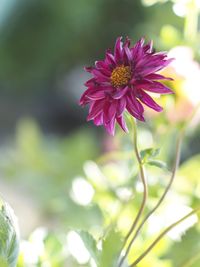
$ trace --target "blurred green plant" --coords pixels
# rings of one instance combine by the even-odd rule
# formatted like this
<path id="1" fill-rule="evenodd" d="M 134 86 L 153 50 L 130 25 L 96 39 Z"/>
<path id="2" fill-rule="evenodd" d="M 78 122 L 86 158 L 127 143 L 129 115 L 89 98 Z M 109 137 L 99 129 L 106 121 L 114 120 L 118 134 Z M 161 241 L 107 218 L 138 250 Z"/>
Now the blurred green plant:
<path id="1" fill-rule="evenodd" d="M 141 199 L 141 186 L 137 178 L 138 169 L 132 151 L 132 145 L 127 135 L 118 135 L 113 143 L 114 150 L 105 154 L 98 160 L 99 146 L 91 132 L 83 130 L 65 138 L 58 138 L 51 136 L 44 136 L 35 122 L 27 119 L 20 122 L 17 128 L 16 139 L 0 149 L 0 168 L 2 177 L 11 185 L 15 184 L 22 185 L 41 210 L 49 225 L 41 229 L 36 229 L 27 240 L 22 240 L 20 254 L 17 267 L 38 267 L 43 266 L 62 267 L 69 266 L 73 267 L 84 266 L 115 266 L 122 243 L 122 238 L 126 233 L 140 205 Z M 143 241 L 148 239 L 159 230 L 184 215 L 184 206 L 195 208 L 199 203 L 199 198 L 198 171 L 197 173 L 199 154 L 194 157 L 187 159 L 182 163 L 179 170 L 169 197 L 165 201 L 156 214 L 153 220 L 147 223 L 137 240 L 136 246 L 131 250 L 127 261 L 132 262 L 144 249 Z M 141 155 L 148 173 L 149 197 L 146 208 L 146 213 L 150 211 L 162 193 L 169 179 L 172 160 L 168 161 L 168 170 L 160 166 L 153 166 L 148 164 L 153 160 L 164 162 L 169 157 L 168 144 L 174 140 L 174 128 L 170 134 L 165 134 L 165 141 L 162 137 L 164 132 L 156 132 L 156 149 L 154 149 L 154 138 L 152 139 L 149 127 L 139 126 L 139 146 L 141 150 Z M 172 242 L 171 237 L 168 236 L 153 250 L 151 254 L 137 266 L 144 267 L 149 263 L 156 267 L 177 267 L 172 254 L 175 246 L 180 247 L 180 254 L 182 250 L 179 241 Z M 176 235 L 185 240 L 183 232 L 192 226 L 194 231 L 199 234 L 199 224 L 195 224 L 196 217 L 176 230 Z M 191 267 L 196 267 L 196 251 L 186 254 L 184 262 L 195 261 Z M 193 236 L 189 236 L 184 243 L 192 242 Z M 161 214 L 165 214 L 167 220 L 160 221 Z M 177 206 L 173 209 L 175 200 Z M 186 139 L 191 139 L 190 134 Z M 123 266 L 128 266 L 126 261 Z M 175 152 L 171 151 L 170 156 Z"/>
<path id="2" fill-rule="evenodd" d="M 61 221 L 65 226 L 84 227 L 101 224 L 102 218 L 101 212 L 97 204 L 93 203 L 85 208 L 72 197 L 73 191 L 72 189 L 74 181 L 83 175 L 82 165 L 86 160 L 94 158 L 98 150 L 98 146 L 92 133 L 84 130 L 66 138 L 60 139 L 53 137 L 45 138 L 39 129 L 36 123 L 28 119 L 20 122 L 17 129 L 16 137 L 16 141 L 12 149 L 4 151 L 0 154 L 1 162 L 1 174 L 11 181 L 15 181 L 22 184 L 33 197 L 34 201 L 47 217 L 55 217 L 60 218 L 55 221 Z"/>
<path id="3" fill-rule="evenodd" d="M 19 251 L 19 232 L 18 227 L 15 216 L 12 209 L 11 208 L 6 202 L 1 199 L 0 200 L 0 266 L 5 267 L 15 267 L 16 265 L 17 260 Z"/>
<path id="4" fill-rule="evenodd" d="M 20 0 L 16 1 L 4 1 L 1 6 L 2 12 L 4 15 L 4 21 L 0 28 L 0 56 L 1 60 L 0 65 L 0 75 L 1 83 L 12 89 L 25 89 L 44 90 L 45 85 L 49 87 L 53 79 L 57 79 L 58 74 L 65 76 L 65 72 L 72 69 L 75 66 L 85 64 L 88 59 L 96 55 L 97 51 L 103 51 L 107 45 L 111 43 L 116 36 L 125 32 L 128 34 L 132 29 L 132 24 L 136 24 L 142 17 L 145 21 L 144 11 L 139 0 L 135 1 L 128 1 L 124 4 L 121 0 L 106 0 L 96 1 L 91 4 L 91 0 L 71 0 L 65 1 L 59 0 L 55 1 L 47 1 L 31 0 L 29 1 Z"/>
<path id="5" fill-rule="evenodd" d="M 171 248 L 163 257 L 164 258 L 169 258 L 172 262 L 173 266 L 182 267 L 198 267 L 200 264 L 200 241 L 199 243 L 200 238 L 200 234 L 198 230 L 194 229 L 189 229 L 183 237 L 181 241 L 177 243 L 174 243 Z M 183 253 L 183 251 L 187 251 L 187 253 Z"/>
<path id="6" fill-rule="evenodd" d="M 21 242 L 20 254 L 17 267 L 72 267 L 83 266 L 116 267 L 117 260 L 122 244 L 122 236 L 125 236 L 140 206 L 141 200 L 141 184 L 137 179 L 138 168 L 132 150 L 132 145 L 128 137 L 120 134 L 116 137 L 115 141 L 105 139 L 109 152 L 99 156 L 99 139 L 91 132 L 83 129 L 64 138 L 53 136 L 45 136 L 33 120 L 22 120 L 18 125 L 15 140 L 0 148 L 0 172 L 5 182 L 24 187 L 46 219 L 44 228 L 35 230 Z M 25 85 L 34 80 L 46 78 L 53 70 L 56 64 L 64 64 L 66 70 L 94 55 L 120 33 L 126 32 L 135 37 L 143 32 L 157 41 L 158 46 L 168 49 L 178 45 L 189 45 L 198 57 L 199 37 L 197 25 L 199 10 L 198 1 L 174 1 L 142 0 L 149 8 L 144 10 L 137 1 L 109 1 L 97 2 L 93 5 L 88 1 L 77 1 L 60 2 L 45 2 L 40 5 L 31 1 L 22 3 L 20 7 L 22 15 L 11 20 L 7 28 L 1 29 L 3 38 L 0 43 L 0 76 L 5 83 L 8 79 L 11 84 Z M 171 70 L 176 76 L 173 87 L 176 92 L 175 98 L 164 99 L 166 106 L 166 112 L 147 120 L 149 126 L 139 125 L 139 146 L 142 160 L 148 174 L 149 198 L 146 207 L 146 214 L 152 210 L 168 183 L 174 158 L 174 144 L 175 132 L 181 128 L 189 112 L 181 94 L 186 77 L 178 77 L 175 68 Z M 200 155 L 197 141 L 194 143 L 196 155 L 190 157 L 194 150 L 187 152 L 195 134 L 198 142 L 199 125 L 186 132 L 186 143 L 180 167 L 169 196 L 160 208 L 147 223 L 137 240 L 136 246 L 132 248 L 123 266 L 127 266 L 150 245 L 150 241 L 144 245 L 144 241 L 148 240 L 159 231 L 185 214 L 189 207 L 195 208 L 200 203 L 199 168 Z M 200 262 L 199 249 L 200 226 L 197 222 L 199 216 L 195 216 L 179 227 L 175 228 L 173 233 L 166 236 L 143 261 L 137 267 L 199 267 Z M 5 256 L 8 251 L 4 251 L 5 237 L 12 228 L 3 228 L 5 233 L 0 249 L 0 267 L 15 266 L 14 259 L 17 255 L 18 245 L 16 239 L 15 253 L 9 258 L 13 263 L 8 262 Z M 2 222 L 8 223 L 1 205 Z M 185 111 L 177 109 L 180 102 Z M 184 14 L 180 15 L 181 7 L 185 8 Z M 189 95 L 191 95 L 192 86 L 189 86 Z M 181 58 L 186 55 L 182 51 Z M 29 22 L 24 25 L 24 19 Z M 181 114 L 181 118 L 174 116 Z M 159 2 L 161 5 L 152 5 Z M 173 116 L 170 117 L 170 109 Z M 150 118 L 152 114 L 146 114 Z"/>

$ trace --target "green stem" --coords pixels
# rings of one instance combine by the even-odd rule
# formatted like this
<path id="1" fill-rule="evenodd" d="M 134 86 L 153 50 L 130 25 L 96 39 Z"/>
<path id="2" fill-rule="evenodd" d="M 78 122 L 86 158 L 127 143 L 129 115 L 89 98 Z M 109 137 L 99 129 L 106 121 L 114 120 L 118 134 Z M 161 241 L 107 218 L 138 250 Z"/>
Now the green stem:
<path id="1" fill-rule="evenodd" d="M 167 186 L 161 197 L 156 205 L 146 216 L 142 221 L 138 227 L 127 248 L 125 253 L 122 258 L 119 264 L 119 267 L 121 266 L 128 254 L 135 240 L 140 232 L 140 231 L 145 223 L 149 218 L 157 209 L 161 204 L 165 198 L 169 190 L 170 189 L 176 175 L 176 172 L 178 168 L 180 160 L 181 147 L 184 134 L 186 129 L 190 122 L 197 112 L 200 107 L 200 103 L 194 110 L 190 117 L 180 131 L 177 141 L 176 146 L 175 156 L 175 160 L 172 172 L 171 177 Z M 128 239 L 132 233 L 136 225 L 135 226 L 135 222 L 132 226 L 132 227 L 127 235 L 123 246 L 123 249 L 126 244 Z M 137 135 L 136 137 L 136 142 L 133 142 L 137 144 Z"/>
<path id="2" fill-rule="evenodd" d="M 181 146 L 184 133 L 184 130 L 182 130 L 179 135 L 176 146 L 175 160 L 174 165 L 171 176 L 170 180 L 163 194 L 156 205 L 146 216 L 142 221 L 138 227 L 136 231 L 129 244 L 125 254 L 122 258 L 126 258 L 132 246 L 140 231 L 143 226 L 150 216 L 153 214 L 163 201 L 169 190 L 173 182 L 179 165 L 180 157 Z"/>
<path id="3" fill-rule="evenodd" d="M 198 208 L 192 211 L 188 214 L 177 221 L 166 228 L 155 240 L 139 257 L 128 267 L 133 267 L 135 266 L 145 257 L 164 236 L 171 230 L 176 226 L 194 214 L 198 212 L 200 212 L 200 207 L 198 207 Z"/>
<path id="4" fill-rule="evenodd" d="M 134 133 L 133 140 L 134 150 L 139 167 L 140 176 L 143 186 L 143 197 L 141 205 L 137 215 L 129 231 L 126 236 L 123 244 L 122 249 L 124 248 L 129 238 L 133 232 L 138 223 L 139 220 L 144 210 L 148 195 L 148 191 L 147 186 L 145 175 L 144 167 L 142 161 L 139 151 L 138 147 L 137 132 L 137 127 L 135 119 L 133 119 L 133 135 Z M 123 256 L 120 261 L 118 267 L 121 267 L 124 261 L 126 256 L 125 257 Z"/>

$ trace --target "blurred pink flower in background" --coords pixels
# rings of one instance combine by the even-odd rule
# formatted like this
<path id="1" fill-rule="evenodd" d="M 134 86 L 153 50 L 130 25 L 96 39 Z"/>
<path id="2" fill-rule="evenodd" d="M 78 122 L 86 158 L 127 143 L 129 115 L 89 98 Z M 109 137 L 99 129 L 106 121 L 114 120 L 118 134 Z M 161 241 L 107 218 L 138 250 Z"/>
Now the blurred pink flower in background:
<path id="1" fill-rule="evenodd" d="M 195 61 L 192 49 L 188 47 L 184 46 L 177 46 L 169 51 L 169 56 L 176 59 L 162 72 L 166 75 L 170 75 L 174 80 L 173 86 L 175 93 L 175 100 L 174 104 L 167 113 L 168 118 L 172 122 L 184 121 L 190 117 L 194 111 L 194 110 L 200 103 L 200 88 L 199 90 L 200 82 L 200 68 L 199 63 Z"/>

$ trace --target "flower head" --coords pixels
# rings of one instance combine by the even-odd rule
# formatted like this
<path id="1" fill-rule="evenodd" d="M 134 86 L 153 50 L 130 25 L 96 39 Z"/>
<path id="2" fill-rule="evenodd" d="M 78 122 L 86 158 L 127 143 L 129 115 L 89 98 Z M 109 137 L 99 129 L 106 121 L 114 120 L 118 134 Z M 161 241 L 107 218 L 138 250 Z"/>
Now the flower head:
<path id="1" fill-rule="evenodd" d="M 103 125 L 110 134 L 114 135 L 116 121 L 124 131 L 128 131 L 123 115 L 124 111 L 128 111 L 132 116 L 141 121 L 144 121 L 144 109 L 142 104 L 144 104 L 158 112 L 162 111 L 162 107 L 155 102 L 147 92 L 162 94 L 169 94 L 173 92 L 170 89 L 157 80 L 170 80 L 172 79 L 156 73 L 168 65 L 173 59 L 168 59 L 166 53 L 154 53 L 152 46 L 152 42 L 145 44 L 143 38 L 138 41 L 132 48 L 130 45 L 130 40 L 127 38 L 123 44 L 122 39 L 120 36 L 116 41 L 114 52 L 113 54 L 110 50 L 107 50 L 104 60 L 96 61 L 94 67 L 84 68 L 87 72 L 91 73 L 93 77 L 85 83 L 87 89 L 83 94 L 80 100 L 80 105 L 84 106 L 88 104 L 89 106 L 89 114 L 87 120 L 92 120 L 96 126 Z"/>

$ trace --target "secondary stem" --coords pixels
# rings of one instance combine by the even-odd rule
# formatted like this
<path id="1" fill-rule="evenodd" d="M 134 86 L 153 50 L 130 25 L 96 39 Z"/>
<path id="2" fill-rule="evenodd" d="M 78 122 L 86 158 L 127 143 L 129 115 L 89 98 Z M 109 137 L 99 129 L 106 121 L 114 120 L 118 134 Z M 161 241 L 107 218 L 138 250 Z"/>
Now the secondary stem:
<path id="1" fill-rule="evenodd" d="M 141 205 L 137 215 L 129 231 L 126 236 L 123 244 L 122 249 L 124 248 L 128 240 L 136 226 L 143 212 L 147 200 L 148 192 L 144 169 L 143 165 L 139 151 L 138 147 L 137 132 L 137 127 L 136 122 L 133 118 L 133 135 L 134 133 L 133 140 L 134 150 L 139 167 L 140 176 L 143 186 L 143 197 Z M 118 267 L 121 267 L 125 259 L 127 254 L 125 254 L 121 259 L 119 263 Z"/>
<path id="2" fill-rule="evenodd" d="M 139 257 L 128 267 L 133 267 L 137 265 L 153 248 L 163 237 L 166 234 L 176 226 L 180 223 L 194 214 L 198 212 L 200 212 L 200 207 L 198 207 L 198 208 L 192 211 L 188 214 L 177 221 L 166 228 L 155 240 Z"/>
<path id="3" fill-rule="evenodd" d="M 169 190 L 170 189 L 176 175 L 176 172 L 178 168 L 180 160 L 181 148 L 183 137 L 186 129 L 189 124 L 189 123 L 195 115 L 197 111 L 200 107 L 200 105 L 197 105 L 189 119 L 187 120 L 185 125 L 182 128 L 179 133 L 176 145 L 175 158 L 174 166 L 173 167 L 171 177 L 167 186 L 161 197 L 156 205 L 146 216 L 142 221 L 138 227 L 127 248 L 125 253 L 120 262 L 119 267 L 121 266 L 128 254 L 135 240 L 140 232 L 141 229 L 150 216 L 154 213 L 161 204 L 163 201 Z M 132 233 L 136 225 L 134 223 L 133 226 L 130 230 L 124 243 L 124 247 L 128 239 Z M 136 142 L 133 142 L 137 144 L 137 134 L 136 136 Z M 135 124 L 134 122 L 134 127 L 136 127 Z M 140 153 L 136 153 L 136 155 L 138 154 Z M 141 163 L 141 158 L 140 161 Z"/>
<path id="4" fill-rule="evenodd" d="M 156 205 L 146 216 L 142 221 L 138 227 L 134 235 L 129 244 L 125 254 L 123 257 L 125 258 L 128 254 L 131 248 L 141 229 L 150 216 L 151 216 L 160 205 L 163 201 L 169 190 L 173 182 L 179 165 L 181 148 L 182 141 L 184 133 L 184 130 L 181 130 L 180 134 L 179 134 L 176 146 L 175 159 L 175 160 L 171 176 L 170 180 L 163 194 Z"/>

